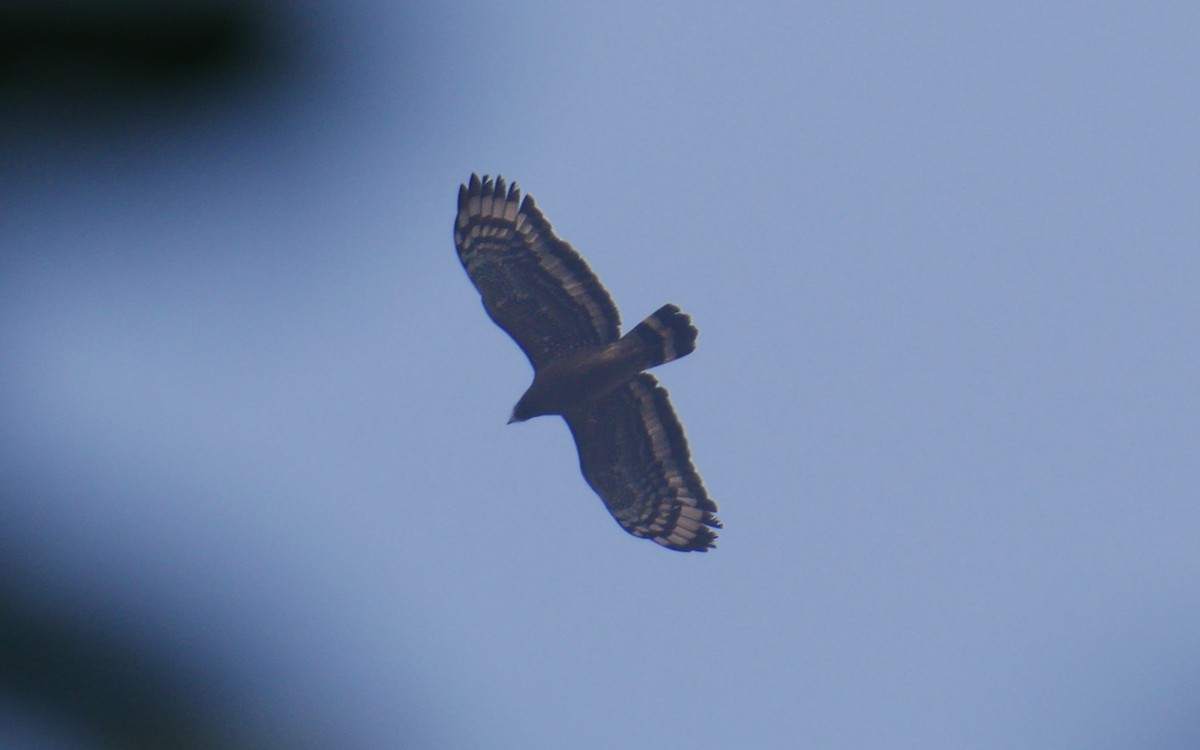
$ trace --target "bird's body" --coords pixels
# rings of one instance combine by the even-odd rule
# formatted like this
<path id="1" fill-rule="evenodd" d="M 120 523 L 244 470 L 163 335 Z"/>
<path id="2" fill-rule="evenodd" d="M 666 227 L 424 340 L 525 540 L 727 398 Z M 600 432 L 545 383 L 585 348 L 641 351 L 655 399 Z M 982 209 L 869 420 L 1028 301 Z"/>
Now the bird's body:
<path id="1" fill-rule="evenodd" d="M 630 381 L 640 372 L 693 352 L 696 332 L 688 317 L 673 305 L 665 305 L 628 334 L 610 344 L 583 349 L 545 363 L 535 371 L 534 381 L 514 409 L 512 421 L 523 421 L 534 416 L 557 415 L 568 416 Z M 665 335 L 671 335 L 672 347 L 665 347 Z"/>

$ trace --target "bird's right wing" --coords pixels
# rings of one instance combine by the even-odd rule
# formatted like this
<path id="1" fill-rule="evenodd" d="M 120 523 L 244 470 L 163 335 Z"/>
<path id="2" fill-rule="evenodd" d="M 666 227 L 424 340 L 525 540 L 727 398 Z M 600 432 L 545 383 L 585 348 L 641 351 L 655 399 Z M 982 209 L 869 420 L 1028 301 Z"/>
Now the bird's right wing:
<path id="1" fill-rule="evenodd" d="M 459 258 L 479 293 L 490 317 L 516 341 L 536 368 L 564 354 L 613 342 L 619 337 L 620 318 L 614 302 L 580 255 L 567 243 L 558 238 L 530 195 L 523 198 L 515 183 L 509 189 L 501 176 L 494 181 L 473 174 L 469 184 L 460 187 L 454 235 Z"/>

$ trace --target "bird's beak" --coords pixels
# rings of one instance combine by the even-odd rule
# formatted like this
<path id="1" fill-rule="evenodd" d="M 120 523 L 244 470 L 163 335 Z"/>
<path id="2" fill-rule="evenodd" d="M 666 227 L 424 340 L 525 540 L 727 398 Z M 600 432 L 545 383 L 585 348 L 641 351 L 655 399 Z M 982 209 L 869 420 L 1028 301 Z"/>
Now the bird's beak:
<path id="1" fill-rule="evenodd" d="M 516 417 L 515 413 L 511 415 L 507 423 L 508 424 L 510 425 L 518 421 L 517 417 Z"/>

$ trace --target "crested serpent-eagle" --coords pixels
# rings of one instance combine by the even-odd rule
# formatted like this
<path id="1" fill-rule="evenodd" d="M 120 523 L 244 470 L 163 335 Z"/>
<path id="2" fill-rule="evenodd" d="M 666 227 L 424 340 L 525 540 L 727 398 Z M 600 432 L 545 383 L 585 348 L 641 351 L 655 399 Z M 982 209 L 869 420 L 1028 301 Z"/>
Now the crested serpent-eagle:
<path id="1" fill-rule="evenodd" d="M 619 314 L 610 296 L 582 258 L 569 244 L 558 238 L 532 198 L 498 176 L 495 180 L 473 174 L 469 183 L 460 187 L 454 233 L 459 260 L 478 290 L 487 314 L 518 343 L 534 367 L 534 380 L 514 408 L 510 422 L 546 415 L 561 415 L 567 423 L 576 444 L 583 476 L 627 532 L 680 551 L 705 551 L 715 545 L 716 509 L 692 463 L 684 433 L 665 391 L 646 370 L 692 353 L 698 331 L 676 305 L 666 304 L 621 337 Z"/>

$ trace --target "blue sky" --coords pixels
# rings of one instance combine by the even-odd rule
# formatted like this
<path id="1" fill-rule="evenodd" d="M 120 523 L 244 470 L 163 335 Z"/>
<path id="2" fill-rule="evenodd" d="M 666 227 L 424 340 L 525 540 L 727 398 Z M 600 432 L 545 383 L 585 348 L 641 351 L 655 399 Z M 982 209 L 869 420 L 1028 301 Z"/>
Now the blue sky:
<path id="1" fill-rule="evenodd" d="M 611 747 L 1184 748 L 1200 743 L 1200 496 L 1200 44 L 1200 7 L 1184 3 L 651 4 L 457 3 L 426 9 L 356 1 L 279 14 L 300 53 L 275 83 L 86 137 L 66 126 L 25 134 L 3 212 L 5 259 L 0 284 L 4 583 L 53 611 L 194 665 L 220 686 L 208 711 L 285 744 L 299 738 L 350 747 Z M 582 480 L 566 426 L 557 418 L 504 424 L 531 375 L 523 354 L 485 315 L 450 239 L 457 186 L 476 170 L 517 180 L 604 281 L 629 325 L 668 301 L 680 305 L 701 329 L 696 353 L 660 369 L 726 528 L 712 554 L 675 554 L 621 532 Z"/>

